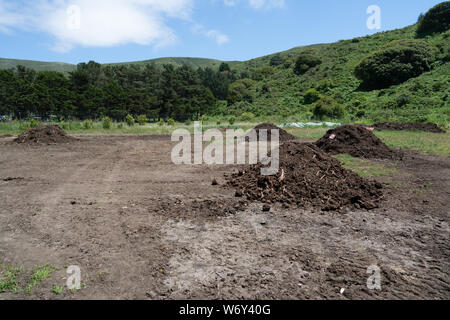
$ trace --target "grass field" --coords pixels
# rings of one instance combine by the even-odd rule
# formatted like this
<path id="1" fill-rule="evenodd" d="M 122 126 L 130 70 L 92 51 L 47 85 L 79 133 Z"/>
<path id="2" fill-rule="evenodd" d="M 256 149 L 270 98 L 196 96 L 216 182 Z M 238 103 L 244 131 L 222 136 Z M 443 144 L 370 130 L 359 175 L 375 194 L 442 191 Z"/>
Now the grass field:
<path id="1" fill-rule="evenodd" d="M 450 156 L 450 133 L 441 134 L 416 131 L 375 131 L 375 134 L 381 139 L 390 147 L 400 149 L 404 148 L 427 154 L 431 154 L 443 156 Z M 58 123 L 64 130 L 70 134 L 170 134 L 176 129 L 186 129 L 193 132 L 194 124 L 188 124 L 178 123 L 172 126 L 166 124 L 161 126 L 155 123 L 142 126 L 136 124 L 131 127 L 124 123 L 112 123 L 111 129 L 104 129 L 101 122 L 93 122 L 91 128 L 85 129 L 83 122 L 77 121 L 70 122 Z M 300 139 L 317 140 L 323 136 L 329 128 L 321 127 L 319 128 L 286 128 L 287 131 Z M 0 134 L 20 134 L 30 127 L 28 122 L 13 122 L 0 122 Z M 244 122 L 237 123 L 233 125 L 225 124 L 217 124 L 217 122 L 207 122 L 203 124 L 203 130 L 214 128 L 225 129 L 239 129 L 248 130 L 254 127 L 256 123 Z"/>

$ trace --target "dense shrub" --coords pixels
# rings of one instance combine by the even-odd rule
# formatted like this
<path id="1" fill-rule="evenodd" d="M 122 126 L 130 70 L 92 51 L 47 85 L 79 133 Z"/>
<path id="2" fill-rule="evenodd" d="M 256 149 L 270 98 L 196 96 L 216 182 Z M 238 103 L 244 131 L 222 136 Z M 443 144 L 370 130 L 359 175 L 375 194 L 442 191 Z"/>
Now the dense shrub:
<path id="1" fill-rule="evenodd" d="M 322 63 L 321 59 L 314 54 L 314 52 L 305 52 L 301 54 L 300 54 L 297 59 L 294 68 L 294 72 L 299 75 L 301 75 L 305 73 L 310 69 Z"/>
<path id="2" fill-rule="evenodd" d="M 128 126 L 130 127 L 134 126 L 135 122 L 135 119 L 129 114 L 128 114 L 125 119 Z"/>
<path id="3" fill-rule="evenodd" d="M 355 68 L 355 75 L 358 79 L 363 81 L 363 86 L 370 89 L 376 89 L 389 87 L 391 85 L 401 83 L 411 78 L 416 77 L 425 72 L 430 70 L 431 64 L 434 60 L 435 56 L 433 48 L 423 41 L 419 40 L 405 39 L 391 42 L 380 50 L 373 53 L 362 60 Z"/>
<path id="4" fill-rule="evenodd" d="M 171 118 L 170 117 L 167 121 L 167 124 L 170 126 L 175 126 L 175 120 Z"/>
<path id="5" fill-rule="evenodd" d="M 282 57 L 281 58 L 280 54 L 277 54 L 273 56 L 272 57 L 270 61 L 270 65 L 274 67 L 278 66 L 284 63 L 284 61 Z"/>
<path id="6" fill-rule="evenodd" d="M 325 118 L 341 118 L 345 113 L 345 109 L 342 105 L 337 102 L 332 98 L 327 96 L 323 96 L 317 103 L 314 109 L 313 113 L 315 118 L 319 120 L 323 120 Z"/>
<path id="7" fill-rule="evenodd" d="M 38 126 L 39 125 L 38 121 L 34 119 L 30 119 L 30 120 L 27 125 L 28 128 L 34 128 Z"/>
<path id="8" fill-rule="evenodd" d="M 240 117 L 241 121 L 248 122 L 249 122 L 253 121 L 255 117 L 253 113 L 249 112 L 244 112 Z"/>
<path id="9" fill-rule="evenodd" d="M 304 97 L 304 103 L 307 104 L 311 104 L 319 100 L 320 98 L 320 94 L 317 90 L 312 88 L 305 92 Z"/>
<path id="10" fill-rule="evenodd" d="M 231 105 L 237 102 L 241 101 L 245 101 L 252 102 L 252 97 L 250 93 L 249 88 L 253 85 L 254 81 L 250 79 L 241 79 L 231 84 L 228 91 L 228 96 L 227 101 L 229 105 Z"/>
<path id="11" fill-rule="evenodd" d="M 94 128 L 93 127 L 93 125 L 92 121 L 87 120 L 83 122 L 83 128 L 87 130 L 90 129 Z"/>
<path id="12" fill-rule="evenodd" d="M 111 129 L 112 123 L 111 118 L 107 116 L 102 119 L 102 124 L 104 129 Z"/>
<path id="13" fill-rule="evenodd" d="M 148 119 L 146 115 L 139 115 L 137 118 L 137 120 L 138 124 L 142 126 L 146 124 L 148 121 Z"/>
<path id="14" fill-rule="evenodd" d="M 229 117 L 228 121 L 230 125 L 234 125 L 235 121 L 236 123 L 236 118 L 234 116 L 230 116 L 232 117 Z"/>
<path id="15" fill-rule="evenodd" d="M 418 36 L 423 36 L 434 33 L 446 31 L 446 30 L 450 29 L 450 1 L 446 1 L 439 4 L 429 10 L 424 16 L 420 18 L 418 25 L 417 32 Z"/>
<path id="16" fill-rule="evenodd" d="M 261 68 L 260 68 L 253 71 L 252 74 L 252 79 L 256 81 L 260 81 L 269 76 L 275 73 L 275 69 L 271 66 L 266 66 Z"/>
<path id="17" fill-rule="evenodd" d="M 158 122 L 158 126 L 162 127 L 163 126 L 165 125 L 165 121 L 162 119 Z"/>

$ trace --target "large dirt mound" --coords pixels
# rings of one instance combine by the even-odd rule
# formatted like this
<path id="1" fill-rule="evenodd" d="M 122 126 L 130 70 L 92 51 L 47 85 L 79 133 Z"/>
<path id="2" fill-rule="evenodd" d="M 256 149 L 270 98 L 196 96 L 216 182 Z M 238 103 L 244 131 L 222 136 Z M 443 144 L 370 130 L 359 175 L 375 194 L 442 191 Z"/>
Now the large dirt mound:
<path id="1" fill-rule="evenodd" d="M 260 139 L 260 130 L 267 130 L 267 140 L 270 141 L 271 139 L 271 129 L 275 129 L 279 130 L 279 141 L 289 141 L 294 140 L 297 138 L 286 131 L 285 130 L 280 128 L 273 124 L 269 123 L 263 123 L 258 125 L 252 130 L 255 130 L 257 134 L 258 142 Z"/>
<path id="2" fill-rule="evenodd" d="M 390 130 L 399 131 L 403 130 L 408 131 L 422 131 L 436 133 L 446 133 L 446 131 L 442 129 L 433 123 L 405 123 L 385 122 L 381 122 L 373 125 L 374 129 L 379 131 L 386 130 Z"/>
<path id="3" fill-rule="evenodd" d="M 17 137 L 14 142 L 22 144 L 43 144 L 64 143 L 68 143 L 73 142 L 78 140 L 69 136 L 57 125 L 48 125 L 46 126 L 39 126 L 35 128 L 26 131 Z"/>
<path id="4" fill-rule="evenodd" d="M 317 147 L 330 154 L 349 154 L 355 157 L 387 159 L 398 159 L 402 157 L 400 152 L 391 149 L 387 146 L 367 128 L 360 126 L 345 125 L 328 131 L 325 136 L 316 142 Z"/>
<path id="5" fill-rule="evenodd" d="M 370 209 L 376 208 L 382 196 L 381 184 L 363 179 L 357 174 L 342 167 L 338 160 L 326 154 L 313 144 L 307 144 L 292 142 L 286 142 L 280 146 L 280 169 L 277 175 L 271 176 L 261 176 L 261 164 L 246 167 L 228 178 L 228 185 L 236 188 L 236 196 L 245 196 L 248 200 L 269 203 L 282 203 L 287 205 L 308 206 L 318 207 L 325 211 L 338 210 L 345 207 L 352 207 Z"/>

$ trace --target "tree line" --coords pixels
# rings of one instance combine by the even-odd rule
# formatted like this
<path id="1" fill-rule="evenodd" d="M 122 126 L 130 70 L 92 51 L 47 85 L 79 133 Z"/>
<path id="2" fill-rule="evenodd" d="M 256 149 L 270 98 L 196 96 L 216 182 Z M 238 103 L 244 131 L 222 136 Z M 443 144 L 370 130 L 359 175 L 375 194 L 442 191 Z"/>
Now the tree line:
<path id="1" fill-rule="evenodd" d="M 20 66 L 10 70 L 0 70 L 0 115 L 8 115 L 16 119 L 22 119 L 30 117 L 69 119 L 97 119 L 107 116 L 120 122 L 129 114 L 136 116 L 145 114 L 149 119 L 156 120 L 172 118 L 181 121 L 198 119 L 215 108 L 217 101 L 227 99 L 229 85 L 236 80 L 228 65 L 224 64 L 217 71 L 210 68 L 194 69 L 188 66 L 176 67 L 172 65 L 156 66 L 152 64 L 142 66 L 138 65 L 116 65 L 104 66 L 93 61 L 79 64 L 76 70 L 67 74 L 50 71 L 39 72 Z"/>

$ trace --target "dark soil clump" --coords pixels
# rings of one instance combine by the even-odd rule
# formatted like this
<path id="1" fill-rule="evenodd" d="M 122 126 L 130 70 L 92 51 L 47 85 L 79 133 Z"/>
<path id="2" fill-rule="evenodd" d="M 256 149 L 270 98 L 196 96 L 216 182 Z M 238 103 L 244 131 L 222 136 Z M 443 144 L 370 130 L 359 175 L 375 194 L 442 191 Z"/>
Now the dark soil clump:
<path id="1" fill-rule="evenodd" d="M 370 209 L 376 208 L 382 197 L 381 184 L 364 179 L 355 173 L 342 167 L 339 161 L 325 153 L 313 144 L 308 144 L 292 142 L 288 142 L 280 145 L 280 168 L 278 174 L 273 176 L 261 176 L 261 164 L 249 166 L 239 172 L 228 177 L 228 185 L 234 187 L 241 196 L 245 196 L 249 201 L 259 201 L 269 204 L 278 202 L 287 205 L 318 207 L 324 211 L 333 211 L 348 207 Z"/>
<path id="2" fill-rule="evenodd" d="M 283 129 L 280 128 L 273 124 L 269 123 L 262 123 L 264 124 L 260 124 L 253 129 L 254 130 L 256 131 L 258 141 L 260 141 L 260 130 L 267 130 L 267 140 L 271 142 L 271 130 L 275 129 L 279 130 L 279 141 L 289 141 L 294 140 L 297 138 Z"/>
<path id="3" fill-rule="evenodd" d="M 362 126 L 345 125 L 328 131 L 325 136 L 316 142 L 316 145 L 325 152 L 331 154 L 349 154 L 354 157 L 388 159 L 402 159 L 402 153 L 391 149 L 369 130 Z"/>
<path id="4" fill-rule="evenodd" d="M 410 131 L 422 131 L 434 133 L 446 133 L 446 131 L 442 129 L 433 123 L 406 123 L 384 122 L 380 122 L 382 123 L 377 123 L 373 125 L 374 129 L 379 131 L 386 130 L 403 131 L 401 130 Z"/>
<path id="5" fill-rule="evenodd" d="M 20 135 L 13 141 L 20 144 L 45 144 L 68 143 L 77 141 L 77 139 L 69 136 L 57 125 L 49 125 L 47 126 L 40 126 L 26 131 Z"/>

